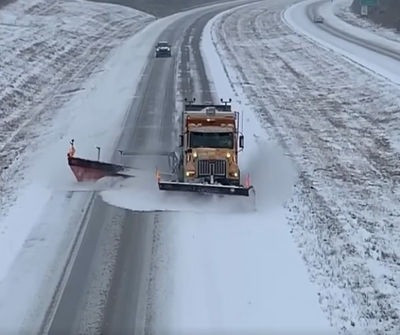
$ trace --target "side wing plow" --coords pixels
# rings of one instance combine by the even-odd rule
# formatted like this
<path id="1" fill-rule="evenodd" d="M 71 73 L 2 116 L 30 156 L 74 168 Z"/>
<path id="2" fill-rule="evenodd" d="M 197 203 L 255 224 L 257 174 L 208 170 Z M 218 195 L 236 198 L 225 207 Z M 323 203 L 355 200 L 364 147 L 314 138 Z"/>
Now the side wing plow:
<path id="1" fill-rule="evenodd" d="M 101 148 L 96 146 L 97 152 L 97 160 L 93 159 L 88 159 L 77 157 L 75 157 L 75 150 L 73 138 L 70 142 L 70 148 L 67 155 L 68 164 L 75 177 L 78 182 L 95 182 L 105 177 L 115 177 L 132 178 L 142 174 L 138 171 L 146 171 L 145 169 L 132 167 L 119 164 L 111 163 L 100 161 Z M 119 150 L 120 156 L 167 156 L 170 167 L 173 171 L 174 174 L 178 166 L 178 157 L 175 152 L 158 151 L 154 152 L 126 151 Z"/>
<path id="2" fill-rule="evenodd" d="M 81 158 L 72 157 L 68 157 L 68 164 L 75 177 L 78 182 L 93 182 L 97 181 L 102 178 L 107 177 L 122 177 L 126 178 L 130 177 L 134 177 L 134 169 L 120 165 L 98 161 L 85 159 Z"/>
<path id="3" fill-rule="evenodd" d="M 96 146 L 97 152 L 97 160 L 75 157 L 75 151 L 74 142 L 73 138 L 70 142 L 70 148 L 67 155 L 68 164 L 75 177 L 78 182 L 95 182 L 105 177 L 116 177 L 131 178 L 136 176 L 135 174 L 140 170 L 133 167 L 126 166 L 119 164 L 111 163 L 100 161 L 101 148 Z"/>

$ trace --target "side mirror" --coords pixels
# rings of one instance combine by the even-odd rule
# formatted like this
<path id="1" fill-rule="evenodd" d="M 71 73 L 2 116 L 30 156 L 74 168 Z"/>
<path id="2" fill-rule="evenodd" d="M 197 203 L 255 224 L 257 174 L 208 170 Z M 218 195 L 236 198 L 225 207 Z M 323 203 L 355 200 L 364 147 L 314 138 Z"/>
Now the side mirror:
<path id="1" fill-rule="evenodd" d="M 184 139 L 183 135 L 179 135 L 179 146 L 180 148 L 184 146 Z"/>
<path id="2" fill-rule="evenodd" d="M 242 134 L 239 138 L 239 146 L 242 150 L 244 147 L 244 137 Z"/>

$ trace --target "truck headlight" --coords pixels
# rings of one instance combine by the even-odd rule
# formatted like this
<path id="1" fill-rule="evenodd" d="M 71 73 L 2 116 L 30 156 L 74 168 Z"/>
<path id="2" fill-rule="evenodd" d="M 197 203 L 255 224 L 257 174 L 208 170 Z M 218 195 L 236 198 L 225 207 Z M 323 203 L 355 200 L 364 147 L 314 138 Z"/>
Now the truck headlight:
<path id="1" fill-rule="evenodd" d="M 230 152 L 227 152 L 226 157 L 228 158 L 232 157 L 231 156 Z"/>
<path id="2" fill-rule="evenodd" d="M 197 158 L 198 154 L 197 156 L 197 152 L 193 152 L 193 157 L 196 158 Z"/>
<path id="3" fill-rule="evenodd" d="M 229 172 L 229 177 L 234 178 L 238 178 L 239 174 L 239 172 Z"/>
<path id="4" fill-rule="evenodd" d="M 193 171 L 186 171 L 186 176 L 189 177 L 194 175 L 196 173 Z"/>

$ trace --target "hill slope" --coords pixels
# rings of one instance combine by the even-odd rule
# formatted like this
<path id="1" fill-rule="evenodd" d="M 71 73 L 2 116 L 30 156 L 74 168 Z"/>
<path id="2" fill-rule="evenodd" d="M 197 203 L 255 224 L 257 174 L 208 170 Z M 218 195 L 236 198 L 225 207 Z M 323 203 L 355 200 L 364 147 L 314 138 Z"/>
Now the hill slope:
<path id="1" fill-rule="evenodd" d="M 93 1 L 105 3 L 117 4 L 129 7 L 148 13 L 157 17 L 164 17 L 182 11 L 191 7 L 208 4 L 218 1 L 216 0 L 91 0 Z M 6 0 L 0 0 L 1 2 Z"/>
<path id="2" fill-rule="evenodd" d="M 400 1 L 396 0 L 379 0 L 379 5 L 375 8 L 371 7 L 369 10 L 368 18 L 374 22 L 374 23 L 379 24 L 387 28 L 397 29 L 397 31 L 400 31 Z M 360 5 L 360 0 L 354 0 L 351 7 L 353 12 L 359 14 L 361 10 Z"/>

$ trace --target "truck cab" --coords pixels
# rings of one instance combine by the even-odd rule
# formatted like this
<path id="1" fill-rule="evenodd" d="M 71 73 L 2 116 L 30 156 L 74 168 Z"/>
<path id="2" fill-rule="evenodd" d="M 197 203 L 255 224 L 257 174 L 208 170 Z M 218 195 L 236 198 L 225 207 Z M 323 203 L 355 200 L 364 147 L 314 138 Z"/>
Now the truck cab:
<path id="1" fill-rule="evenodd" d="M 231 110 L 231 106 L 226 103 L 223 105 L 199 105 L 187 104 L 184 109 L 182 121 L 182 135 L 180 136 L 181 158 L 181 181 L 239 186 L 240 184 L 240 172 L 238 164 L 238 154 L 244 146 L 244 138 L 239 132 L 239 113 Z"/>

